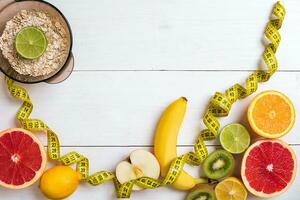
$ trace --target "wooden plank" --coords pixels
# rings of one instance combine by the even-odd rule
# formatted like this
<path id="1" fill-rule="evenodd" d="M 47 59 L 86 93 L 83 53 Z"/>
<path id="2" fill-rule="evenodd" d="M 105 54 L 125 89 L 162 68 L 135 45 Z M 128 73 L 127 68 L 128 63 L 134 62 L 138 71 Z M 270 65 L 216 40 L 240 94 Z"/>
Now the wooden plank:
<path id="1" fill-rule="evenodd" d="M 234 83 L 243 81 L 250 72 L 118 72 L 75 72 L 68 81 L 58 85 L 37 84 L 33 85 L 26 85 L 31 96 L 35 106 L 32 117 L 37 117 L 42 119 L 57 132 L 63 145 L 126 145 L 152 145 L 153 136 L 156 124 L 164 108 L 172 101 L 181 96 L 186 96 L 189 100 L 186 117 L 178 141 L 178 145 L 190 145 L 194 143 L 194 139 L 201 128 L 201 118 L 210 97 L 217 91 L 223 91 Z M 269 82 L 261 85 L 259 91 L 270 89 L 282 91 L 293 100 L 296 110 L 300 110 L 300 90 L 299 83 L 300 73 L 288 73 L 282 72 L 276 74 Z M 5 85 L 1 83 L 2 91 L 0 95 L 1 102 L 0 111 L 2 117 L 0 129 L 15 126 L 13 118 L 21 102 L 12 100 L 6 92 Z M 233 106 L 229 117 L 221 121 L 223 125 L 234 122 L 241 122 L 247 126 L 246 110 L 251 98 L 251 96 Z M 299 123 L 296 123 L 291 133 L 283 138 L 291 144 L 300 144 Z"/>
<path id="2" fill-rule="evenodd" d="M 91 164 L 91 173 L 102 169 L 113 170 L 118 162 L 126 158 L 131 151 L 137 148 L 151 149 L 155 125 L 161 113 L 170 102 L 182 95 L 189 98 L 188 112 L 178 139 L 179 154 L 192 150 L 192 145 L 197 134 L 202 127 L 201 118 L 210 97 L 216 91 L 222 91 L 236 82 L 242 82 L 249 73 L 247 70 L 255 70 L 263 48 L 261 43 L 262 33 L 274 2 L 265 0 L 241 2 L 237 0 L 224 1 L 210 0 L 212 1 L 196 0 L 183 1 L 177 0 L 100 0 L 88 0 L 83 3 L 79 0 L 48 0 L 63 11 L 70 21 L 74 35 L 74 52 L 76 59 L 75 71 L 71 78 L 62 84 L 52 86 L 46 84 L 26 85 L 34 103 L 35 107 L 32 116 L 42 119 L 58 133 L 64 153 L 75 150 L 89 157 Z M 300 107 L 299 100 L 300 94 L 300 63 L 298 56 L 300 39 L 299 34 L 300 2 L 296 0 L 284 1 L 288 12 L 281 32 L 283 40 L 277 52 L 281 73 L 277 73 L 267 84 L 263 84 L 259 90 L 274 89 L 284 92 L 293 100 L 297 111 Z M 86 184 L 81 184 L 77 192 L 68 199 L 72 200 L 93 199 L 116 199 L 112 182 L 98 187 L 92 187 Z M 0 84 L 2 88 L 0 94 L 1 104 L 0 109 L 1 117 L 0 130 L 15 126 L 14 116 L 21 103 L 9 98 L 4 84 Z M 131 200 L 169 199 L 184 199 L 185 193 L 167 187 L 154 190 L 149 190 L 133 193 Z M 15 191 L 0 188 L 1 198 L 8 200 L 26 199 L 37 200 L 44 199 L 36 184 L 29 189 Z M 241 122 L 248 126 L 245 113 L 251 97 L 236 104 L 229 117 L 221 121 L 223 125 L 233 122 Z M 292 131 L 282 139 L 291 144 L 297 155 L 299 163 L 300 142 L 299 127 L 297 122 Z M 300 179 L 296 178 L 295 182 L 287 193 L 273 200 L 296 200 L 300 185 Z M 195 176 L 199 176 L 199 168 L 186 166 L 186 170 Z M 44 134 L 38 134 L 40 138 L 46 143 Z M 238 163 L 234 174 L 239 175 Z M 213 150 L 216 146 L 209 146 L 209 151 Z M 259 200 L 251 195 L 250 200 Z"/>
<path id="3" fill-rule="evenodd" d="M 63 148 L 64 152 L 72 151 L 74 150 L 82 152 L 90 158 L 91 166 L 91 171 L 94 172 L 98 170 L 113 170 L 120 160 L 125 159 L 134 148 L 123 147 L 121 148 L 114 148 L 108 147 L 104 148 L 94 147 L 85 147 L 77 148 L 73 147 L 71 148 Z M 81 184 L 77 191 L 68 199 L 72 200 L 93 199 L 99 199 L 112 200 L 116 199 L 112 182 L 107 183 L 96 187 L 89 186 L 88 184 Z M 133 193 L 131 199 L 136 200 L 168 199 L 177 200 L 183 200 L 186 193 L 184 192 L 177 191 L 169 187 L 165 187 L 154 190 L 147 190 Z M 19 190 L 8 190 L 0 187 L 1 198 L 8 200 L 15 200 L 20 199 L 21 196 L 26 197 L 26 199 L 37 200 L 44 199 L 38 188 L 38 184 L 36 184 L 29 189 Z M 275 198 L 272 198 L 272 200 L 281 200 L 285 199 L 292 200 L 297 200 L 298 198 L 294 195 L 299 193 L 298 192 L 300 185 L 300 179 L 296 179 L 295 182 L 288 191 L 279 197 Z M 199 176 L 199 168 L 187 166 L 187 171 L 191 173 L 195 177 Z M 300 155 L 300 146 L 292 146 L 298 156 L 298 162 Z M 179 152 L 182 153 L 186 152 L 190 150 L 189 148 L 179 148 Z M 260 198 L 254 198 L 251 194 L 248 200 L 257 200 Z M 236 171 L 239 171 L 240 166 L 238 164 L 236 167 Z M 214 149 L 210 147 L 210 152 Z M 107 155 L 110 155 L 108 160 Z M 145 149 L 150 149 L 148 148 L 142 148 Z"/>
<path id="4" fill-rule="evenodd" d="M 255 70 L 260 56 L 263 50 L 261 42 L 262 34 L 272 8 L 274 1 L 263 0 L 242 2 L 238 0 L 222 1 L 188 0 L 190 1 L 170 0 L 161 1 L 157 0 L 150 1 L 144 0 L 89 0 L 82 3 L 82 0 L 49 0 L 62 10 L 69 20 L 72 26 L 74 35 L 74 49 L 77 70 Z M 299 70 L 300 61 L 298 57 L 300 38 L 298 33 L 300 29 L 298 25 L 300 18 L 300 2 L 296 0 L 284 1 L 288 12 L 281 32 L 283 40 L 278 51 L 278 56 L 280 63 L 280 70 Z"/>

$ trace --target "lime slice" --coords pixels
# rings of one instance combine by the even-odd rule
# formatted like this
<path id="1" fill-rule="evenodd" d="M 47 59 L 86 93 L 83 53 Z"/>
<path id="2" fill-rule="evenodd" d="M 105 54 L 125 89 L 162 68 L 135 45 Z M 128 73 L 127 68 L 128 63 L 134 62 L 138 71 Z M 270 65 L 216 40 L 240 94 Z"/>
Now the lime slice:
<path id="1" fill-rule="evenodd" d="M 220 141 L 223 148 L 229 152 L 234 154 L 238 154 L 243 152 L 247 149 L 250 144 L 250 136 L 247 130 L 243 125 L 239 124 L 230 124 L 226 126 L 225 126 L 221 132 L 220 135 Z"/>
<path id="2" fill-rule="evenodd" d="M 47 47 L 47 40 L 43 31 L 35 27 L 27 27 L 22 29 L 22 30 L 18 32 L 15 41 L 15 45 L 17 53 L 21 55 L 23 58 L 30 59 L 34 59 L 38 58 L 43 55 Z"/>

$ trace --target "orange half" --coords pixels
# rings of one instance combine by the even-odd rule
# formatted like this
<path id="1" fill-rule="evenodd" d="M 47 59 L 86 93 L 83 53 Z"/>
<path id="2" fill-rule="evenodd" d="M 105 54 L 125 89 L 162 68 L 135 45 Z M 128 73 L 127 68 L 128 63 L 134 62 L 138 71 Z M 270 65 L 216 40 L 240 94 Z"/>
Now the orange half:
<path id="1" fill-rule="evenodd" d="M 257 95 L 252 101 L 248 109 L 248 120 L 251 126 L 255 133 L 263 137 L 268 138 L 278 138 L 286 134 L 290 131 L 294 124 L 295 120 L 295 110 L 293 105 L 291 101 L 288 97 L 281 93 L 276 91 L 266 91 Z"/>

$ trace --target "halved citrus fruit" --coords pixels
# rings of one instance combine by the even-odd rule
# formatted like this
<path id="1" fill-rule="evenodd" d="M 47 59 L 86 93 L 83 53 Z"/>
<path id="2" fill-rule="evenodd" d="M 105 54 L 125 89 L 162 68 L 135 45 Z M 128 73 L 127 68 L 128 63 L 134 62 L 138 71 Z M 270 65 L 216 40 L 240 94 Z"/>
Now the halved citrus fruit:
<path id="1" fill-rule="evenodd" d="M 19 189 L 27 187 L 31 185 L 39 179 L 43 172 L 45 168 L 47 160 L 47 156 L 45 150 L 43 146 L 37 138 L 30 132 L 26 130 L 17 128 L 6 130 L 0 133 L 0 185 L 12 189 Z"/>
<path id="2" fill-rule="evenodd" d="M 244 183 L 247 189 L 253 194 L 259 197 L 263 197 L 267 198 L 276 196 L 281 194 L 287 190 L 294 180 L 296 175 L 297 166 L 297 162 L 296 157 L 292 149 L 284 142 L 280 140 L 262 140 L 256 142 L 249 147 L 245 154 L 243 158 L 241 170 L 241 175 Z"/>
<path id="3" fill-rule="evenodd" d="M 247 191 L 243 184 L 237 178 L 233 177 L 229 177 L 219 183 L 218 184 L 215 189 L 216 196 L 218 200 L 246 200 L 247 198 Z"/>
<path id="4" fill-rule="evenodd" d="M 247 130 L 244 126 L 240 124 L 234 123 L 235 124 L 230 124 L 225 126 L 220 133 L 219 139 L 220 137 L 220 142 L 223 148 L 227 151 L 234 154 L 238 154 L 243 152 L 249 147 L 250 143 L 250 136 Z"/>
<path id="5" fill-rule="evenodd" d="M 38 58 L 43 55 L 47 48 L 48 42 L 47 44 L 47 39 L 43 31 L 38 28 L 34 27 L 26 27 L 21 30 L 21 31 L 17 33 L 15 41 L 15 46 L 16 50 L 23 58 L 30 59 L 34 59 Z"/>
<path id="6" fill-rule="evenodd" d="M 295 110 L 293 105 L 289 98 L 283 94 L 279 92 L 275 91 L 266 91 L 257 95 L 252 101 L 248 109 L 248 118 L 250 125 L 254 131 L 254 132 L 263 137 L 268 138 L 278 138 L 286 134 L 290 131 L 294 124 L 295 120 Z"/>

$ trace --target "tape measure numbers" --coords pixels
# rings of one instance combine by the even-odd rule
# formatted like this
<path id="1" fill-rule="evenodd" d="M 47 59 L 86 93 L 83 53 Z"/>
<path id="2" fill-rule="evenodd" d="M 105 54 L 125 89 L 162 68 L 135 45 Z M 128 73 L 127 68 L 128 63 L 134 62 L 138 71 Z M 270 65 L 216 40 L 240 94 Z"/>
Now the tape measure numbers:
<path id="1" fill-rule="evenodd" d="M 82 180 L 94 186 L 102 184 L 110 180 L 114 182 L 118 198 L 129 198 L 134 184 L 149 189 L 153 189 L 173 183 L 181 172 L 185 163 L 193 165 L 200 165 L 207 156 L 208 152 L 206 147 L 204 141 L 215 139 L 220 129 L 220 124 L 217 119 L 219 117 L 224 117 L 228 116 L 233 103 L 250 95 L 256 91 L 259 83 L 268 81 L 270 77 L 274 74 L 278 66 L 277 60 L 275 54 L 281 39 L 280 35 L 278 31 L 281 27 L 285 14 L 285 9 L 281 3 L 277 2 L 272 11 L 272 17 L 267 25 L 264 33 L 269 42 L 266 46 L 262 56 L 263 59 L 268 68 L 268 71 L 259 70 L 251 74 L 246 80 L 245 87 L 239 84 L 234 85 L 225 91 L 225 93 L 216 92 L 210 101 L 208 108 L 204 116 L 203 121 L 207 128 L 201 131 L 196 140 L 194 147 L 194 151 L 180 156 L 173 160 L 169 170 L 166 176 L 162 181 L 147 177 L 143 177 L 121 184 L 117 180 L 114 173 L 107 171 L 100 171 L 90 175 L 89 172 L 89 160 L 84 156 L 76 152 L 71 152 L 62 156 L 60 154 L 60 145 L 59 140 L 55 132 L 48 127 L 44 122 L 38 119 L 33 119 L 29 118 L 33 109 L 33 105 L 26 89 L 15 84 L 13 80 L 5 78 L 8 90 L 13 97 L 22 101 L 23 103 L 16 116 L 23 128 L 32 131 L 41 131 L 47 133 L 48 143 L 48 154 L 50 159 L 57 161 L 65 165 L 69 165 L 76 164 L 76 170 L 82 174 Z"/>

